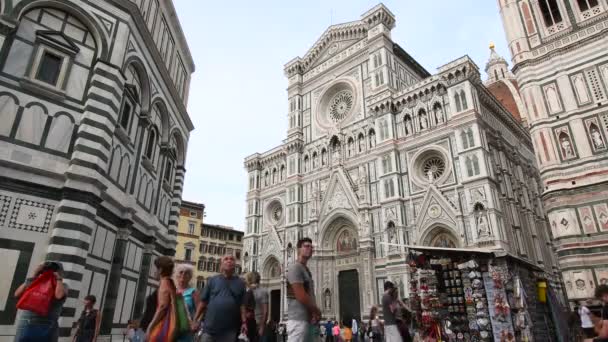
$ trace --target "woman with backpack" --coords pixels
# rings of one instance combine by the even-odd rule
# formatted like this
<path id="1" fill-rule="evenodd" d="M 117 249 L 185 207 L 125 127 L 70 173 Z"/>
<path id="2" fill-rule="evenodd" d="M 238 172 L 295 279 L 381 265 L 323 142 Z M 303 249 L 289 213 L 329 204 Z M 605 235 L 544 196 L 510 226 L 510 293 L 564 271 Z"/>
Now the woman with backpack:
<path id="1" fill-rule="evenodd" d="M 63 268 L 61 264 L 57 262 L 48 261 L 37 266 L 33 273 L 33 277 L 26 278 L 26 282 L 19 286 L 13 295 L 20 300 L 17 305 L 18 309 L 22 303 L 21 299 L 27 299 L 28 291 L 33 291 L 44 282 L 50 281 L 55 283 L 54 289 L 51 289 L 50 298 L 46 298 L 49 302 L 49 306 L 45 308 L 46 314 L 37 313 L 31 310 L 21 310 L 23 311 L 17 324 L 17 329 L 14 341 L 17 342 L 40 341 L 56 342 L 58 339 L 59 331 L 58 320 L 67 296 L 68 291 L 67 286 L 63 282 Z M 24 306 L 28 303 L 23 303 Z"/>
<path id="2" fill-rule="evenodd" d="M 197 328 L 194 321 L 195 313 L 200 297 L 197 289 L 191 286 L 191 282 L 193 275 L 193 266 L 189 264 L 177 264 L 175 268 L 173 277 L 176 285 L 176 293 L 182 295 L 186 308 L 190 325 L 195 330 Z M 188 334 L 183 334 L 178 338 L 178 342 L 190 342 L 194 340 L 194 331 Z"/>

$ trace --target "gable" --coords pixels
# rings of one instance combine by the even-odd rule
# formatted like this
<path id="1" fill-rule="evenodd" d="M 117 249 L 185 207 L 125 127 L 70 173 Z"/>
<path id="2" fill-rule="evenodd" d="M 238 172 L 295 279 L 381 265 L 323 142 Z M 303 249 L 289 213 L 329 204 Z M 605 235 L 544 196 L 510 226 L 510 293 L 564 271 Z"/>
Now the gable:
<path id="1" fill-rule="evenodd" d="M 430 185 L 426 193 L 419 213 L 416 222 L 419 232 L 422 232 L 428 228 L 433 223 L 442 223 L 452 227 L 457 227 L 456 218 L 457 212 L 442 194 L 437 189 L 434 185 Z"/>
<path id="2" fill-rule="evenodd" d="M 356 43 L 367 38 L 367 31 L 366 24 L 360 21 L 334 25 L 328 28 L 308 51 L 301 60 L 304 71 L 320 64 Z"/>
<path id="3" fill-rule="evenodd" d="M 331 212 L 338 209 L 345 209 L 353 212 L 357 207 L 357 198 L 347 180 L 342 169 L 338 169 L 333 172 L 321 207 L 320 215 L 326 215 Z"/>
<path id="4" fill-rule="evenodd" d="M 336 56 L 341 52 L 360 41 L 360 39 L 350 39 L 352 40 L 336 41 L 331 43 L 321 51 L 316 59 L 312 61 L 311 69 L 321 64 L 332 57 Z"/>

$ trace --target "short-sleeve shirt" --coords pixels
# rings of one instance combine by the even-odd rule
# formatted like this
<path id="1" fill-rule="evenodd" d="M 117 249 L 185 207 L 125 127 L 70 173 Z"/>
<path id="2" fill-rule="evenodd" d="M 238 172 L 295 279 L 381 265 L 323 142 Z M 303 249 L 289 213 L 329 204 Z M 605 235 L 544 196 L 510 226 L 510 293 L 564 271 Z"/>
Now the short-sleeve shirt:
<path id="1" fill-rule="evenodd" d="M 225 333 L 228 331 L 238 331 L 241 324 L 240 309 L 243 302 L 246 289 L 244 281 L 235 275 L 227 278 L 223 275 L 217 275 L 208 279 L 207 283 L 201 294 L 201 301 L 207 302 L 207 307 L 204 322 L 204 328 L 207 333 L 213 336 Z"/>
<path id="2" fill-rule="evenodd" d="M 269 302 L 269 294 L 267 289 L 258 287 L 254 289 L 253 288 L 253 293 L 255 300 L 255 319 L 257 324 L 263 324 L 262 320 L 262 316 L 263 312 L 262 313 L 263 304 L 268 304 Z"/>
<path id="3" fill-rule="evenodd" d="M 383 316 L 385 325 L 395 325 L 396 321 L 395 314 L 391 311 L 390 306 L 394 301 L 393 297 L 389 294 L 384 294 L 382 297 L 382 302 Z"/>
<path id="4" fill-rule="evenodd" d="M 289 320 L 302 321 L 311 321 L 311 316 L 307 309 L 303 304 L 296 300 L 294 291 L 291 284 L 302 284 L 307 294 L 311 297 L 314 303 L 314 283 L 310 272 L 307 267 L 299 262 L 295 262 L 288 267 L 287 278 L 288 284 L 287 289 L 288 313 Z"/>

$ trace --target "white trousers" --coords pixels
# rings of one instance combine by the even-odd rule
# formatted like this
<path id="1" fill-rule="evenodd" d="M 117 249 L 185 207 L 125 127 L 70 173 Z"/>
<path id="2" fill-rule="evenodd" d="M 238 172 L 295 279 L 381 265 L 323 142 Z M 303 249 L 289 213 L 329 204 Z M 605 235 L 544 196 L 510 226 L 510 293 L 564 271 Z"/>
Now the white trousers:
<path id="1" fill-rule="evenodd" d="M 386 325 L 384 331 L 385 329 L 385 342 L 403 342 L 402 338 L 399 332 L 397 325 Z"/>

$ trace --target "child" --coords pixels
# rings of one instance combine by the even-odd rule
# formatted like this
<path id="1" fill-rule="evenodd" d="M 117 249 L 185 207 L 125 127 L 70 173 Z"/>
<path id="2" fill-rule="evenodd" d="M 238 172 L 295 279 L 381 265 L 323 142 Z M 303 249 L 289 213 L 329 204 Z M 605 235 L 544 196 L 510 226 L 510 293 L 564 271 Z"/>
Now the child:
<path id="1" fill-rule="evenodd" d="M 145 332 L 140 327 L 139 321 L 137 320 L 129 320 L 128 322 L 126 335 L 129 341 L 134 342 L 144 342 L 145 340 Z"/>

